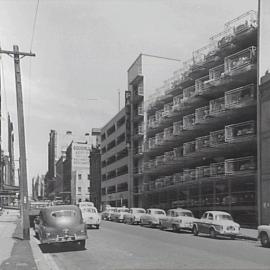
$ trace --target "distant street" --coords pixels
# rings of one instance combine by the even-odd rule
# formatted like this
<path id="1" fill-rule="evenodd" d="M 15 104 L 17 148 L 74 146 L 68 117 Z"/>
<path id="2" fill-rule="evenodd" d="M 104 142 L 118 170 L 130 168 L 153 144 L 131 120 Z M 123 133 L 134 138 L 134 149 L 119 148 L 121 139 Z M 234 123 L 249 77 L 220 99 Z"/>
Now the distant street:
<path id="1" fill-rule="evenodd" d="M 122 269 L 228 269 L 270 269 L 270 262 L 269 249 L 262 248 L 258 242 L 243 240 L 217 239 L 211 239 L 207 237 L 201 236 L 196 237 L 189 233 L 176 233 L 143 227 L 103 221 L 100 230 L 92 229 L 88 230 L 88 234 L 89 238 L 86 245 L 86 250 L 82 251 L 78 251 L 73 249 L 51 250 L 48 256 L 55 261 L 59 269 L 81 270 Z"/>

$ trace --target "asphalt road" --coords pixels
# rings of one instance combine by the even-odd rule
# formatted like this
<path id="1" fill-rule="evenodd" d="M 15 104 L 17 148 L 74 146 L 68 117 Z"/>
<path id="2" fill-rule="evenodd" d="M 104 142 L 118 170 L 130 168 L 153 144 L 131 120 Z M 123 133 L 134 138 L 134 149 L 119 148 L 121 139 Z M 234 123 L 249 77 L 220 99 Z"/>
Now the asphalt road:
<path id="1" fill-rule="evenodd" d="M 49 255 L 54 261 L 59 269 L 72 270 L 89 270 L 114 269 L 118 270 L 127 269 L 156 269 L 219 269 L 250 269 L 254 270 L 261 269 L 270 269 L 270 249 L 262 248 L 258 242 L 243 240 L 219 239 L 213 239 L 203 236 L 194 236 L 190 233 L 176 233 L 138 226 L 115 223 L 107 221 L 103 221 L 99 230 L 93 229 L 88 230 L 88 234 L 89 238 L 86 245 L 86 249 L 82 251 L 75 250 L 71 247 L 67 247 L 50 251 Z"/>

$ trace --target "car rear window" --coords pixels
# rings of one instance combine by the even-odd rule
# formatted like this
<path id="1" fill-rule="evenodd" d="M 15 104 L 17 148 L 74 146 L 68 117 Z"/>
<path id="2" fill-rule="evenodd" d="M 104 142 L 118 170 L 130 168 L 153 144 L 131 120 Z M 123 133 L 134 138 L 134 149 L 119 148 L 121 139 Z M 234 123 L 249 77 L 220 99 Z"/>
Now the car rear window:
<path id="1" fill-rule="evenodd" d="M 165 215 L 166 214 L 162 211 L 156 210 L 158 211 L 154 211 L 155 214 L 161 215 Z"/>
<path id="2" fill-rule="evenodd" d="M 140 213 L 145 213 L 145 211 L 143 210 L 136 210 L 133 212 Z"/>
<path id="3" fill-rule="evenodd" d="M 176 216 L 182 216 L 193 217 L 193 214 L 190 212 L 178 212 L 177 211 Z"/>
<path id="4" fill-rule="evenodd" d="M 76 216 L 76 212 L 72 210 L 63 210 L 59 211 L 55 211 L 51 213 L 52 216 L 56 218 L 63 217 L 72 217 Z"/>

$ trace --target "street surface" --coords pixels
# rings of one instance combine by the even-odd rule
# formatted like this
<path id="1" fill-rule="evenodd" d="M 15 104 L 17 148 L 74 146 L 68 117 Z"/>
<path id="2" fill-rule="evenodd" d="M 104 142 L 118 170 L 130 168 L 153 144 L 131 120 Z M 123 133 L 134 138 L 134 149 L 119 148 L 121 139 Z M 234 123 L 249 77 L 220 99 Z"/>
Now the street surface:
<path id="1" fill-rule="evenodd" d="M 254 270 L 261 269 L 270 269 L 270 249 L 262 248 L 259 242 L 244 240 L 216 239 L 212 239 L 202 236 L 194 236 L 190 233 L 176 233 L 138 226 L 122 224 L 107 221 L 103 221 L 99 230 L 93 229 L 88 230 L 89 239 L 87 240 L 86 249 L 81 251 L 68 247 L 59 249 L 59 248 L 49 249 L 45 255 L 51 257 L 57 265 L 59 269 L 72 270 L 88 270 L 115 269 L 119 270 L 124 269 L 195 269 L 250 269 Z"/>

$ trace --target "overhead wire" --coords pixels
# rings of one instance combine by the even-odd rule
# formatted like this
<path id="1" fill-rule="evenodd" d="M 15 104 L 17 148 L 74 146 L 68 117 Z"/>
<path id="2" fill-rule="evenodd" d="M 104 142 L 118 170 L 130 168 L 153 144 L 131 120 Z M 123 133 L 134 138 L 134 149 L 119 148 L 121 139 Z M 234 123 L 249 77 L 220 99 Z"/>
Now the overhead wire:
<path id="1" fill-rule="evenodd" d="M 27 124 L 30 125 L 31 106 L 31 101 L 32 83 L 32 79 L 31 81 L 32 73 L 32 60 L 30 56 L 29 63 L 29 71 L 28 69 L 29 74 L 28 93 L 28 111 Z M 35 9 L 34 18 L 33 22 L 31 38 L 30 45 L 30 52 L 32 52 L 32 48 L 33 46 L 36 29 L 37 20 L 39 7 L 39 0 L 37 0 L 36 6 Z"/>

